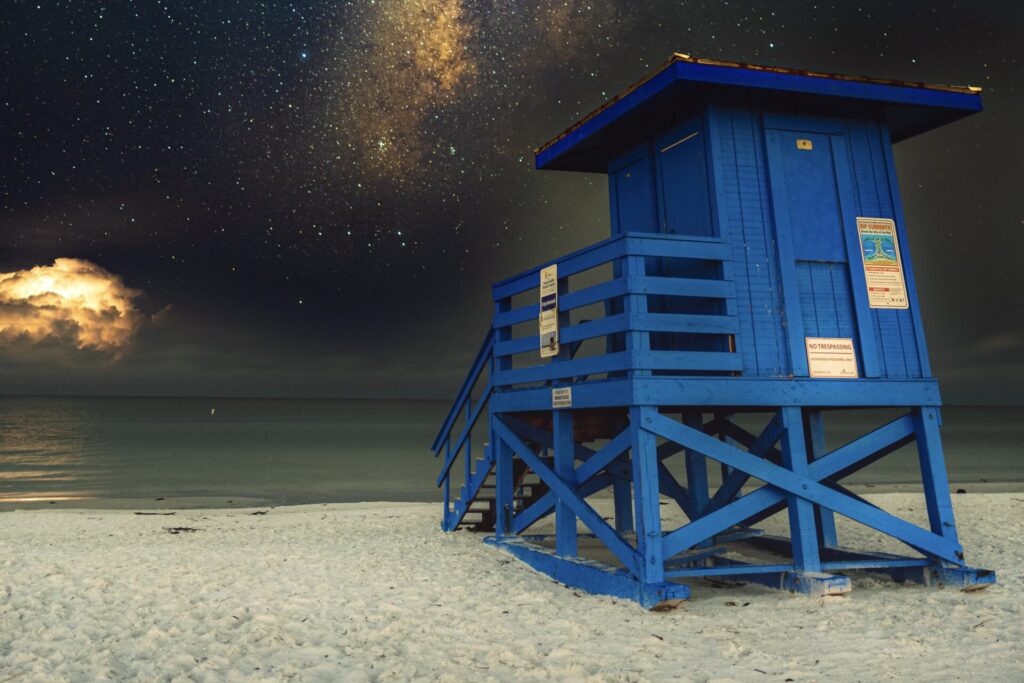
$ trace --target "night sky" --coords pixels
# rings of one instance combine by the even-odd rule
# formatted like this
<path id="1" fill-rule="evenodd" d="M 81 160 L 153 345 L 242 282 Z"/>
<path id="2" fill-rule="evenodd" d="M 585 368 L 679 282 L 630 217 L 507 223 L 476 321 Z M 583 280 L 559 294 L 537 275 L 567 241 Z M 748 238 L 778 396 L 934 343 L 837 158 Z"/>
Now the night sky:
<path id="1" fill-rule="evenodd" d="M 0 178 L 0 354 L 3 393 L 257 396 L 446 397 L 453 395 L 490 320 L 489 283 L 609 235 L 605 176 L 533 171 L 532 150 L 678 51 L 704 57 L 921 81 L 983 86 L 986 112 L 895 147 L 932 362 L 947 402 L 1024 403 L 1024 6 L 1019 2 L 679 2 L 404 0 L 293 3 L 240 1 L 26 2 L 7 0 L 1 13 L 2 159 Z M 41 282 L 57 282 L 106 299 L 114 313 L 95 315 L 49 305 Z"/>

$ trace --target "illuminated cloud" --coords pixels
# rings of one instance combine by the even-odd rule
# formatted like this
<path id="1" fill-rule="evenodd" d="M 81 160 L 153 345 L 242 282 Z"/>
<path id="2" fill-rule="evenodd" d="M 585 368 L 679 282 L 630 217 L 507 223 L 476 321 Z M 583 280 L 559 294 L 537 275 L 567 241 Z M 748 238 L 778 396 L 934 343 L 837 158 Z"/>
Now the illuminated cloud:
<path id="1" fill-rule="evenodd" d="M 14 272 L 0 273 L 0 339 L 7 343 L 20 341 L 34 344 L 46 341 L 52 341 L 77 348 L 116 352 L 125 349 L 144 318 L 134 306 L 134 299 L 142 293 L 127 287 L 119 277 L 88 261 L 70 258 L 58 258 L 52 264 Z"/>

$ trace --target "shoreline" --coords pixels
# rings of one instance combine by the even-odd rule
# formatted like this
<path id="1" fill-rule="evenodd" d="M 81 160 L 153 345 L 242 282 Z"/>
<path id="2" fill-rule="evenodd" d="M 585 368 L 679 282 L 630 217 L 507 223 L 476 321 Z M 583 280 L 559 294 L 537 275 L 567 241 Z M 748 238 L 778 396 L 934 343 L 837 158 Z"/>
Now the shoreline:
<path id="1" fill-rule="evenodd" d="M 225 496 L 177 496 L 108 498 L 52 495 L 33 495 L 31 500 L 0 500 L 0 513 L 22 510 L 41 510 L 52 509 L 75 510 L 178 510 L 182 511 L 201 510 L 235 510 L 251 508 L 289 508 L 316 505 L 383 504 L 440 504 L 440 493 L 437 500 L 365 500 L 311 499 L 287 501 L 265 497 L 241 495 L 229 498 Z M 949 489 L 952 496 L 963 495 L 999 493 L 1024 493 L 1024 481 L 990 481 L 951 482 Z M 858 483 L 846 485 L 848 489 L 858 494 L 919 493 L 922 489 L 920 483 Z M 609 493 L 599 493 L 592 497 L 598 500 L 611 497 Z M 743 490 L 748 493 L 755 488 L 749 487 Z"/>

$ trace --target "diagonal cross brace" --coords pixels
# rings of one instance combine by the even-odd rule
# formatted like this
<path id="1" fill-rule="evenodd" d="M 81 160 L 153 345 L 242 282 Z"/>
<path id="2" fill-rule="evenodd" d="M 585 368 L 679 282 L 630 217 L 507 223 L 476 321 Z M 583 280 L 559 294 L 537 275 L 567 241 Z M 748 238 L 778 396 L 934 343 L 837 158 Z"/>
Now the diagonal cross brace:
<path id="1" fill-rule="evenodd" d="M 719 515 L 736 506 L 737 511 L 765 503 L 764 508 L 783 499 L 788 493 L 817 504 L 902 541 L 927 555 L 932 555 L 959 565 L 963 565 L 961 545 L 930 532 L 883 511 L 839 493 L 821 484 L 820 480 L 839 470 L 855 456 L 849 448 L 841 449 L 814 462 L 805 477 L 710 437 L 701 432 L 666 418 L 651 410 L 644 408 L 642 428 L 701 453 L 721 463 L 746 472 L 769 485 L 718 511 Z M 668 557 L 686 549 L 726 527 L 714 528 L 709 515 L 696 521 L 710 520 L 702 526 L 712 526 L 711 532 L 694 539 L 696 522 L 681 528 L 663 537 L 664 556 Z M 886 426 L 902 424 L 902 419 Z M 868 455 L 861 450 L 861 457 Z"/>
<path id="2" fill-rule="evenodd" d="M 820 481 L 829 480 L 825 484 L 832 487 L 834 483 L 866 467 L 905 445 L 915 440 L 915 430 L 911 416 L 906 415 L 837 449 L 828 455 L 827 467 L 821 468 L 817 461 L 812 461 L 809 470 Z M 786 506 L 783 501 L 763 509 L 752 516 L 742 521 L 742 525 L 753 525 L 777 513 Z"/>
<path id="3" fill-rule="evenodd" d="M 733 430 L 723 426 L 728 436 L 737 437 L 749 437 L 750 443 L 744 443 L 748 448 L 748 452 L 759 457 L 764 457 L 772 448 L 782 435 L 783 429 L 780 416 L 776 414 L 763 429 L 761 433 L 756 439 L 745 431 L 737 427 Z M 729 475 L 709 502 L 704 511 L 707 514 L 723 507 L 734 499 L 750 478 L 750 474 L 739 470 L 734 470 Z M 725 422 L 731 427 L 736 427 L 730 423 Z"/>
<path id="4" fill-rule="evenodd" d="M 610 441 L 597 452 L 592 454 L 575 472 L 575 490 L 578 496 L 585 491 L 585 485 L 630 447 L 629 429 L 627 428 Z M 524 530 L 550 511 L 555 504 L 556 496 L 553 491 L 548 491 L 527 508 L 513 518 L 512 532 L 517 534 Z"/>
<path id="5" fill-rule="evenodd" d="M 619 559 L 633 576 L 640 576 L 640 559 L 637 553 L 593 508 L 577 495 L 574 489 L 564 482 L 545 464 L 539 456 L 523 443 L 521 439 L 508 428 L 500 417 L 495 417 L 494 426 L 498 436 L 528 465 L 559 499 L 571 508 L 573 512 Z"/>
<path id="6" fill-rule="evenodd" d="M 519 534 L 553 511 L 556 500 L 555 494 L 549 491 L 516 516 L 512 526 L 512 533 Z M 552 434 L 518 419 L 506 416 L 503 419 L 508 427 L 521 438 L 538 443 L 550 448 L 553 442 Z M 608 486 L 595 487 L 591 485 L 585 485 L 587 478 L 591 477 L 591 470 L 580 467 L 576 475 L 577 492 L 584 498 Z M 608 464 L 598 461 L 601 467 L 606 468 L 609 473 L 629 480 L 633 477 L 628 463 L 618 462 L 613 458 Z M 667 441 L 657 448 L 659 462 L 673 455 L 681 450 L 681 446 Z M 685 502 L 684 512 L 688 509 L 689 499 L 687 490 L 676 482 L 678 488 L 668 492 L 681 506 Z M 588 462 L 597 452 L 576 443 L 575 448 L 576 459 Z M 613 442 L 609 442 L 599 451 L 604 452 Z M 626 448 L 617 452 L 620 454 L 630 447 L 627 442 Z"/>

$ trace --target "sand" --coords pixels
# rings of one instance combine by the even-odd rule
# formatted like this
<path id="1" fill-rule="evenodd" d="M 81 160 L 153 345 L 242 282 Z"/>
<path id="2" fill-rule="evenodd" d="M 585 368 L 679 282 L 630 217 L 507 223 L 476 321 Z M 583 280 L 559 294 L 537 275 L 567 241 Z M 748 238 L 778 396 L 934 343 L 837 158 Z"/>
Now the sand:
<path id="1" fill-rule="evenodd" d="M 171 515 L 138 515 L 126 510 L 30 510 L 0 514 L 0 681 L 158 680 L 463 681 L 722 681 L 1024 680 L 1024 494 L 986 493 L 954 496 L 960 532 L 971 565 L 998 570 L 999 584 L 976 593 L 942 590 L 855 574 L 853 592 L 843 597 L 809 598 L 755 586 L 720 588 L 697 582 L 690 600 L 671 612 L 651 613 L 625 601 L 588 595 L 559 586 L 467 532 L 444 534 L 437 528 L 438 506 L 418 504 L 337 504 L 253 510 L 180 510 Z M 919 495 L 888 493 L 868 496 L 875 503 L 918 522 L 924 517 Z M 871 542 L 867 529 L 841 523 L 842 538 L 850 544 Z"/>

